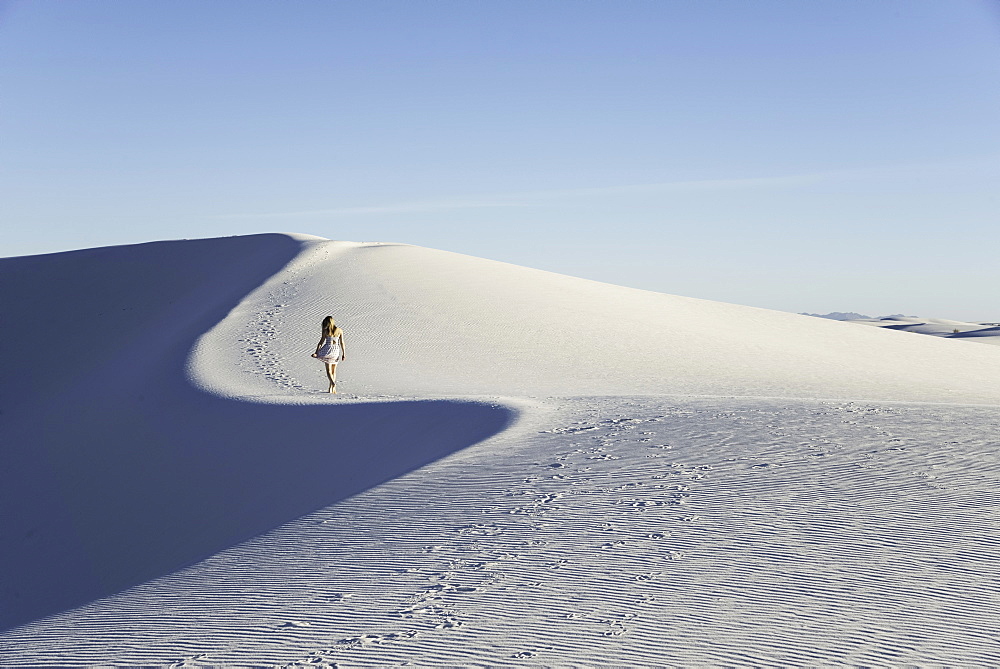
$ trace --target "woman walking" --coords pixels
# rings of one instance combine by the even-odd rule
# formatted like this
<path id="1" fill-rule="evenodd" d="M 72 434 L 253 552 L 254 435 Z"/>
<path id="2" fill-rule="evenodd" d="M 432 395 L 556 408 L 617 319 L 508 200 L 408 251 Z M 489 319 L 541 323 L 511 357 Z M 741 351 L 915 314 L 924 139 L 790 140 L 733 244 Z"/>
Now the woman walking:
<path id="1" fill-rule="evenodd" d="M 336 365 L 345 359 L 345 349 L 342 329 L 337 326 L 332 316 L 326 316 L 322 322 L 322 333 L 321 338 L 312 356 L 324 363 L 329 383 L 328 393 L 336 394 Z"/>

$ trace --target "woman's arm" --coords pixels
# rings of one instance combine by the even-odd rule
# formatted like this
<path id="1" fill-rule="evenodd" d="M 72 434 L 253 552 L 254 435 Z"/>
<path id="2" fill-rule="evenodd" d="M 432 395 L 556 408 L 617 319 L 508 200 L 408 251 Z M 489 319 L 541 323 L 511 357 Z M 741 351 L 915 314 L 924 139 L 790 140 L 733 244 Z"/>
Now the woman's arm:
<path id="1" fill-rule="evenodd" d="M 346 359 L 346 351 L 343 334 L 341 331 L 340 338 L 341 359 L 342 361 Z"/>
<path id="2" fill-rule="evenodd" d="M 324 342 L 325 337 L 321 337 L 318 344 L 317 345 L 315 350 L 311 357 L 317 357 L 318 353 Z"/>

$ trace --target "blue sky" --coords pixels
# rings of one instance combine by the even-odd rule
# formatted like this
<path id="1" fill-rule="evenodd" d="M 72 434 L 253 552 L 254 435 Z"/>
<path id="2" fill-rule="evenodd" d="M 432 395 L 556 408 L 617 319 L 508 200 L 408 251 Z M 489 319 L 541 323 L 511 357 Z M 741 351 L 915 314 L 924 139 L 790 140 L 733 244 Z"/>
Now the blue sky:
<path id="1" fill-rule="evenodd" d="M 279 231 L 303 232 L 336 239 L 413 243 L 669 293 L 792 311 L 852 310 L 877 315 L 893 312 L 964 319 L 1000 320 L 1000 5 L 983 0 L 786 0 L 468 1 L 32 0 L 0 3 L 0 255 L 9 256 L 133 242 Z"/>

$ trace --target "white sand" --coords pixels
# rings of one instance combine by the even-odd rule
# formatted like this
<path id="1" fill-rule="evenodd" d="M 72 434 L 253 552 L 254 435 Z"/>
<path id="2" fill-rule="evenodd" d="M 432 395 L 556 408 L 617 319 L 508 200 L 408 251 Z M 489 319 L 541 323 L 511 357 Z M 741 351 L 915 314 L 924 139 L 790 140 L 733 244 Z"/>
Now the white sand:
<path id="1" fill-rule="evenodd" d="M 322 388 L 322 374 L 308 355 L 318 338 L 318 322 L 330 312 L 347 328 L 351 359 L 345 370 L 345 389 L 364 395 L 572 395 L 652 393 L 935 401 L 997 402 L 1000 388 L 1000 356 L 985 347 L 958 347 L 935 338 L 905 336 L 812 317 L 630 289 L 457 254 L 405 245 L 305 241 L 303 253 L 281 273 L 266 283 L 198 343 L 192 371 L 204 387 L 229 396 L 272 395 L 277 389 Z M 239 361 L 241 374 L 233 374 L 234 342 L 251 351 Z"/>
<path id="2" fill-rule="evenodd" d="M 623 288 L 417 247 L 274 235 L 120 247 L 0 261 L 4 324 L 0 482 L 1 543 L 0 606 L 8 630 L 0 635 L 0 664 L 253 664 L 424 665 L 987 664 L 999 662 L 996 560 L 1000 351 L 994 347 Z M 341 397 L 324 396 L 321 366 L 309 357 L 325 314 L 334 314 L 347 333 L 347 359 L 340 372 Z M 74 323 L 68 356 L 60 328 L 61 322 Z"/>
<path id="3" fill-rule="evenodd" d="M 855 319 L 844 321 L 848 323 L 866 325 L 899 331 L 943 337 L 977 343 L 1000 345 L 1000 327 L 994 325 L 933 318 L 924 319 L 913 317 L 898 317 L 896 318 L 866 319 Z"/>

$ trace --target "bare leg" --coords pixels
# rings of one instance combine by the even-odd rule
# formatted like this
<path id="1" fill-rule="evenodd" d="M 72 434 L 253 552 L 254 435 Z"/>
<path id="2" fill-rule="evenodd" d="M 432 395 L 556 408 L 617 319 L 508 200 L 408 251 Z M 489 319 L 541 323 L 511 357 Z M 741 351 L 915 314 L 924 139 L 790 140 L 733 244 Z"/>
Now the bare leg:
<path id="1" fill-rule="evenodd" d="M 328 392 L 332 394 L 336 394 L 335 383 L 335 377 L 336 365 L 327 363 L 325 367 L 329 383 Z"/>

